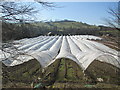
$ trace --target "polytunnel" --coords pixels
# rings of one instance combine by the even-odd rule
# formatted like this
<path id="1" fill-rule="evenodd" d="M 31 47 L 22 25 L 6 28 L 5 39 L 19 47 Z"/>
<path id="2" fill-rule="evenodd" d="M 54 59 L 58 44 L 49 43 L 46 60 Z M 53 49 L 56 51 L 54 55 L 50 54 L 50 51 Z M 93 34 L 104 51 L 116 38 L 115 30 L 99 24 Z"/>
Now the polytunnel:
<path id="1" fill-rule="evenodd" d="M 38 60 L 42 67 L 44 68 L 50 65 L 58 59 L 63 58 L 67 58 L 74 61 L 75 62 L 84 70 L 86 70 L 91 63 L 95 60 L 99 60 L 99 61 L 108 63 L 117 67 L 120 68 L 120 62 L 118 54 L 118 51 L 117 51 L 106 46 L 100 43 L 93 41 L 87 40 L 88 38 L 91 39 L 97 39 L 101 40 L 101 38 L 94 36 L 86 35 L 88 36 L 82 35 L 77 35 L 73 36 L 41 36 L 33 38 L 27 39 L 29 38 L 14 41 L 15 45 L 14 46 L 21 52 L 25 52 L 25 54 L 23 55 L 18 55 L 16 59 L 11 57 L 10 56 L 8 53 L 1 51 L 0 52 L 0 59 L 3 59 L 7 57 L 8 58 L 2 61 L 5 65 L 9 66 L 13 66 L 21 64 L 28 61 L 32 59 L 34 59 Z"/>
<path id="2" fill-rule="evenodd" d="M 52 61 L 57 55 L 61 46 L 62 38 L 62 37 L 61 35 L 58 39 L 50 49 L 44 51 L 38 52 L 40 51 L 37 51 L 34 53 L 30 55 L 32 56 L 39 61 L 41 65 L 43 68 L 47 66 L 51 63 L 52 63 Z M 49 43 L 45 45 L 49 45 L 52 43 Z M 55 40 L 56 40 L 56 39 L 55 38 Z"/>
<path id="3" fill-rule="evenodd" d="M 80 65 L 80 64 L 76 58 L 71 52 L 71 51 L 67 38 L 67 36 L 63 36 L 62 46 L 61 47 L 60 52 L 56 58 L 55 57 L 56 60 L 62 58 L 67 58 L 74 61 Z"/>

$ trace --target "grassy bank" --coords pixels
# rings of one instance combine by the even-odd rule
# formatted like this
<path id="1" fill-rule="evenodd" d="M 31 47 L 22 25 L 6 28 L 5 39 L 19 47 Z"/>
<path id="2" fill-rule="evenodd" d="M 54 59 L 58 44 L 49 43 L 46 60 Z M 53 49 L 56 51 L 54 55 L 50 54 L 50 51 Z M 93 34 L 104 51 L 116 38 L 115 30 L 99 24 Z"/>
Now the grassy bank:
<path id="1" fill-rule="evenodd" d="M 35 60 L 31 60 L 23 64 L 12 67 L 5 67 L 7 66 L 3 65 L 3 87 L 6 88 L 14 88 L 12 87 L 19 88 L 26 88 L 24 87 L 30 88 L 34 88 L 32 87 L 40 83 L 46 87 L 47 88 L 120 88 L 119 84 L 120 78 L 119 74 L 120 70 L 117 68 L 109 64 L 98 61 L 97 60 L 92 63 L 91 64 L 83 74 L 83 72 L 80 66 L 71 60 L 67 59 L 60 59 L 58 60 L 57 60 L 52 64 L 48 67 L 43 70 L 41 68 L 39 62 Z M 96 79 L 100 78 L 104 81 L 99 81 Z"/>

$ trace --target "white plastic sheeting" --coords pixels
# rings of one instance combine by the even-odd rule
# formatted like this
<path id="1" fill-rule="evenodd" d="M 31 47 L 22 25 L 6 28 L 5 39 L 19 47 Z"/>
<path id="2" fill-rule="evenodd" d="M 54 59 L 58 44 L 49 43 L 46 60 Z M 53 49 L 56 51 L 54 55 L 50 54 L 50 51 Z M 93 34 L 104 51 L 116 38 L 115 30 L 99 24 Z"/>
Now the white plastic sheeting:
<path id="1" fill-rule="evenodd" d="M 80 39 L 84 39 L 84 40 L 86 39 L 93 40 L 91 39 L 96 40 L 102 40 L 102 38 L 96 36 L 90 35 L 75 35 L 75 37 L 79 37 Z"/>
<path id="2" fill-rule="evenodd" d="M 7 58 L 11 55 L 9 53 L 5 53 L 4 51 L 0 50 L 0 60 L 5 59 L 3 58 Z"/>
<path id="3" fill-rule="evenodd" d="M 80 65 L 81 67 L 80 61 L 79 63 L 75 56 L 71 53 L 71 48 L 70 50 L 69 44 L 65 35 L 63 38 L 62 46 L 61 47 L 60 52 L 56 58 L 57 59 L 64 58 L 68 58 L 74 61 Z"/>
<path id="4" fill-rule="evenodd" d="M 67 58 L 74 61 L 75 62 L 84 70 L 86 70 L 89 65 L 95 60 L 97 60 L 111 64 L 119 68 L 120 68 L 120 62 L 118 54 L 118 51 L 117 51 L 106 46 L 100 43 L 98 43 L 94 41 L 90 41 L 89 39 L 93 39 L 97 40 L 98 38 L 99 40 L 103 39 L 95 36 L 85 35 L 75 35 L 73 36 L 40 36 L 35 38 L 16 40 L 18 41 L 14 41 L 15 45 L 20 51 L 25 52 L 25 54 L 24 55 L 20 55 L 15 59 L 10 57 L 9 53 L 7 53 L 0 51 L 0 58 L 4 59 L 5 58 L 7 57 L 7 59 L 3 61 L 4 64 L 8 66 L 14 66 L 20 64 L 21 64 L 28 61 L 32 59 L 37 59 L 40 63 L 43 68 L 47 67 L 48 66 L 52 63 L 58 59 L 63 58 Z"/>
<path id="5" fill-rule="evenodd" d="M 50 49 L 46 50 L 39 52 L 41 51 L 36 51 L 30 55 L 32 56 L 39 61 L 41 65 L 43 68 L 51 64 L 54 59 L 58 54 L 59 50 L 61 46 L 62 41 L 62 37 L 61 35 L 57 41 L 56 40 L 57 38 L 54 39 L 47 44 L 46 43 L 45 47 L 50 45 L 52 43 L 50 42 L 56 41 L 52 47 Z"/>

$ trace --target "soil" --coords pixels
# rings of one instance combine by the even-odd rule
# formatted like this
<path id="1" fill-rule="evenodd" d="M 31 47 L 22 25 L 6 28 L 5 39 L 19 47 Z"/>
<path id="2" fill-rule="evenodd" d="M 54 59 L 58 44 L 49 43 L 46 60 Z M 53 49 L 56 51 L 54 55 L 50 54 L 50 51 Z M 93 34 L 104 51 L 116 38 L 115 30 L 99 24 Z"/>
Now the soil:
<path id="1" fill-rule="evenodd" d="M 40 66 L 39 62 L 36 60 L 31 60 L 23 64 L 12 67 L 6 67 L 3 63 L 3 88 L 32 88 L 39 83 L 41 83 L 47 88 L 104 88 L 120 88 L 120 69 L 107 63 L 101 62 L 97 60 L 93 61 L 85 71 L 82 71 L 81 67 L 73 61 L 68 59 L 64 59 L 66 58 L 57 60 L 52 64 L 43 70 Z M 96 80 L 99 78 L 103 79 L 103 81 L 101 82 Z M 39 77 L 40 79 L 40 80 L 38 79 Z M 34 85 L 31 84 L 33 83 Z"/>

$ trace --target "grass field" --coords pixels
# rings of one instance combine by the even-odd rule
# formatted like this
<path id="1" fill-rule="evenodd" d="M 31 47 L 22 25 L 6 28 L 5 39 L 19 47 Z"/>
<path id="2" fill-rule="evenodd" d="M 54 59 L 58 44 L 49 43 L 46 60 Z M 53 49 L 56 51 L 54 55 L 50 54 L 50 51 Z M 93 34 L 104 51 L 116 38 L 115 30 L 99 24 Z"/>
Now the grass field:
<path id="1" fill-rule="evenodd" d="M 120 88 L 119 83 L 120 85 L 120 79 L 119 72 L 120 74 L 120 69 L 106 63 L 101 62 L 96 60 L 90 65 L 84 73 L 83 72 L 81 68 L 76 63 L 71 60 L 67 59 L 59 59 L 61 60 L 57 60 L 52 64 L 48 67 L 43 70 L 41 68 L 39 62 L 35 60 L 31 60 L 21 65 L 20 65 L 13 67 L 7 67 L 3 65 L 3 87 L 6 88 L 33 88 L 33 86 L 35 86 L 40 83 L 47 88 L 118 88 L 116 89 Z M 102 78 L 103 80 L 102 82 L 98 81 L 97 78 Z"/>

